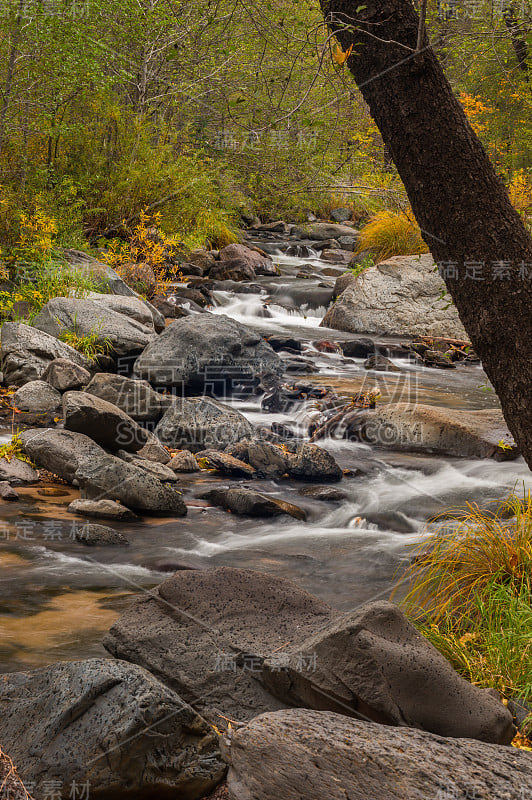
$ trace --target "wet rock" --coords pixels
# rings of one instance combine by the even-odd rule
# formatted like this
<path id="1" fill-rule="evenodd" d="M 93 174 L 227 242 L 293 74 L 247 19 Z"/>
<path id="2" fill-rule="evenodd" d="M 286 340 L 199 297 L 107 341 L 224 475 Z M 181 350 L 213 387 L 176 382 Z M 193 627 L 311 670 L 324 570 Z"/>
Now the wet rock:
<path id="1" fill-rule="evenodd" d="M 318 352 L 335 353 L 342 353 L 339 343 L 333 342 L 326 340 L 320 340 L 315 342 L 314 340 L 313 345 Z"/>
<path id="2" fill-rule="evenodd" d="M 297 637 L 310 634 L 330 618 L 331 610 L 327 605 L 289 581 L 250 570 L 217 568 L 198 571 L 180 571 L 164 582 L 149 595 L 145 595 L 131 605 L 113 626 L 103 644 L 115 657 L 143 665 L 195 706 L 203 715 L 219 725 L 219 713 L 241 722 L 266 711 L 279 709 L 283 705 L 268 693 L 256 679 L 260 672 L 262 658 Z"/>
<path id="3" fill-rule="evenodd" d="M 257 473 L 257 477 L 272 479 L 279 479 L 289 470 L 289 458 L 282 448 L 272 443 L 265 441 L 251 440 L 247 447 L 247 458 L 249 462 L 255 469 Z"/>
<path id="4" fill-rule="evenodd" d="M 119 450 L 117 456 L 128 463 L 134 464 L 146 472 L 164 483 L 168 482 L 172 483 L 178 480 L 176 474 L 168 465 L 159 463 L 142 458 L 135 454 L 129 453 L 125 451 Z"/>
<path id="5" fill-rule="evenodd" d="M 85 525 L 76 531 L 75 536 L 75 540 L 87 546 L 128 546 L 129 542 L 127 538 L 120 533 L 109 527 L 93 523 Z"/>
<path id="6" fill-rule="evenodd" d="M 375 342 L 371 339 L 366 337 L 362 337 L 345 342 L 339 342 L 340 346 L 343 352 L 344 356 L 352 358 L 366 358 L 375 353 Z"/>
<path id="7" fill-rule="evenodd" d="M 56 664 L 29 672 L 4 675 L 0 687 L 0 735 L 3 745 L 20 765 L 20 776 L 25 782 L 35 784 L 35 797 L 44 797 L 54 781 L 68 793 L 72 785 L 90 787 L 90 796 L 97 800 L 157 797 L 166 800 L 178 797 L 184 800 L 197 800 L 221 781 L 225 770 L 218 748 L 218 738 L 210 726 L 190 707 L 146 670 L 120 661 L 99 658 L 84 661 Z"/>
<path id="8" fill-rule="evenodd" d="M 290 477 L 302 480 L 323 481 L 338 481 L 342 479 L 343 475 L 342 469 L 338 465 L 333 457 L 325 450 L 314 444 L 304 444 L 298 450 L 296 454 L 289 454 L 289 465 L 288 472 Z"/>
<path id="9" fill-rule="evenodd" d="M 230 488 L 226 489 L 212 489 L 201 496 L 214 505 L 219 506 L 238 515 L 262 518 L 287 514 L 299 520 L 306 520 L 306 515 L 304 511 L 295 505 L 261 493 L 257 491 L 241 488 Z"/>
<path id="10" fill-rule="evenodd" d="M 268 344 L 277 352 L 284 350 L 295 352 L 301 352 L 302 348 L 301 342 L 293 338 L 274 335 L 267 338 Z"/>
<path id="11" fill-rule="evenodd" d="M 364 517 L 369 523 L 377 525 L 380 529 L 390 530 L 402 533 L 414 533 L 419 529 L 403 512 L 390 511 L 388 512 L 372 512 L 364 513 Z"/>
<path id="12" fill-rule="evenodd" d="M 155 515 L 186 516 L 187 510 L 180 494 L 135 464 L 125 462 L 118 458 L 110 455 L 102 455 L 82 464 L 76 472 L 76 479 L 81 489 L 82 499 L 96 500 L 107 499 L 117 500 L 127 507 L 136 511 L 145 512 Z"/>
<path id="13" fill-rule="evenodd" d="M 205 468 L 215 469 L 223 474 L 238 477 L 251 477 L 255 474 L 255 470 L 251 465 L 240 460 L 227 453 L 209 449 L 196 453 L 197 462 Z"/>
<path id="14" fill-rule="evenodd" d="M 227 246 L 220 250 L 219 257 L 221 263 L 234 262 L 239 260 L 245 263 L 255 275 L 267 276 L 272 275 L 277 275 L 277 269 L 273 263 L 272 258 L 265 253 L 241 244 L 235 243 Z M 213 277 L 211 269 L 208 277 Z"/>
<path id="15" fill-rule="evenodd" d="M 91 300 L 66 297 L 56 297 L 48 302 L 41 310 L 33 322 L 35 328 L 58 338 L 64 330 L 75 332 L 80 336 L 96 335 L 96 342 L 102 346 L 109 346 L 114 356 L 124 356 L 139 353 L 156 337 L 153 326 L 147 327 L 133 319 Z"/>
<path id="16" fill-rule="evenodd" d="M 391 360 L 380 354 L 373 354 L 364 363 L 364 369 L 371 370 L 389 372 L 399 372 L 400 370 Z"/>
<path id="17" fill-rule="evenodd" d="M 338 616 L 337 620 L 303 642 L 284 648 L 285 664 L 279 671 L 276 658 L 266 659 L 263 665 L 263 680 L 269 691 L 288 705 L 306 706 L 346 714 L 361 712 L 369 719 L 386 724 L 412 727 L 449 737 L 463 737 L 501 744 L 509 744 L 515 732 L 511 716 L 495 691 L 476 688 L 456 673 L 449 663 L 414 627 L 393 603 L 381 601 L 365 605 L 353 612 Z M 312 670 L 301 671 L 300 663 L 312 663 Z"/>
<path id="18" fill-rule="evenodd" d="M 162 464 L 169 464 L 171 457 L 166 447 L 163 446 L 157 436 L 147 429 L 147 442 L 141 449 L 137 451 L 137 455 L 142 458 L 151 461 Z"/>
<path id="19" fill-rule="evenodd" d="M 331 219 L 336 223 L 342 223 L 348 221 L 352 218 L 352 212 L 350 208 L 344 207 L 339 207 L 331 210 L 330 215 Z"/>
<path id="20" fill-rule="evenodd" d="M 17 501 L 20 499 L 20 495 L 16 491 L 10 484 L 8 481 L 2 480 L 0 483 L 0 496 L 2 500 L 7 501 Z"/>
<path id="21" fill-rule="evenodd" d="M 230 766 L 227 782 L 230 800 L 263 800 L 323 798 L 330 800 L 430 800 L 434 798 L 489 800 L 496 798 L 519 800 L 532 792 L 532 777 L 530 753 L 460 738 L 448 739 L 423 732 L 368 723 L 334 714 L 298 708 L 266 714 L 235 730 L 224 748 L 226 758 Z"/>
<path id="22" fill-rule="evenodd" d="M 349 285 L 327 312 L 321 326 L 357 333 L 384 333 L 406 335 L 427 335 L 465 339 L 466 335 L 454 306 L 441 299 L 444 284 L 437 272 L 431 254 L 417 256 L 403 256 L 395 257 L 363 271 Z"/>
<path id="23" fill-rule="evenodd" d="M 149 564 L 144 565 L 149 569 L 158 572 L 165 572 L 174 573 L 183 570 L 194 570 L 201 569 L 201 567 L 195 566 L 178 561 L 168 560 L 159 560 Z"/>
<path id="24" fill-rule="evenodd" d="M 303 239 L 307 239 L 315 241 L 326 241 L 341 236 L 351 236 L 355 235 L 354 229 L 349 226 L 324 222 L 316 222 L 301 226 L 295 226 L 292 230 L 292 236 Z"/>
<path id="25" fill-rule="evenodd" d="M 182 450 L 174 455 L 169 462 L 169 466 L 174 472 L 181 473 L 193 473 L 199 471 L 200 468 L 195 456 L 188 450 Z"/>
<path id="26" fill-rule="evenodd" d="M 61 393 L 44 380 L 35 380 L 27 383 L 16 391 L 12 399 L 14 408 L 23 413 L 26 422 L 31 418 L 31 424 L 37 424 L 40 417 L 43 420 L 50 420 L 61 407 Z"/>
<path id="27" fill-rule="evenodd" d="M 71 483 L 79 466 L 86 461 L 90 461 L 96 457 L 104 454 L 103 449 L 85 434 L 65 430 L 48 429 L 30 429 L 22 432 L 21 441 L 24 451 L 37 466 L 50 472 Z"/>
<path id="28" fill-rule="evenodd" d="M 328 262 L 339 263 L 337 264 L 348 265 L 350 262 L 352 257 L 352 253 L 347 251 L 343 249 L 324 249 L 321 253 L 321 259 Z M 324 271 L 323 274 L 327 274 Z"/>
<path id="29" fill-rule="evenodd" d="M 154 421 L 159 419 L 172 402 L 172 396 L 165 396 L 154 391 L 148 381 L 130 379 L 122 376 L 105 373 L 97 373 L 86 387 L 86 392 L 116 406 L 137 422 Z"/>
<path id="30" fill-rule="evenodd" d="M 109 402 L 86 392 L 68 392 L 63 397 L 63 410 L 65 429 L 71 431 L 85 434 L 103 447 L 113 450 L 123 449 L 133 453 L 139 450 L 146 444 L 148 438 L 146 431 L 142 428 L 121 409 Z"/>
<path id="31" fill-rule="evenodd" d="M 434 366 L 442 368 L 455 368 L 456 365 L 453 362 L 451 357 L 445 353 L 436 350 L 426 349 L 423 355 L 423 359 L 428 366 Z"/>
<path id="32" fill-rule="evenodd" d="M 134 521 L 138 519 L 137 515 L 132 511 L 116 501 L 110 500 L 95 500 L 77 499 L 68 506 L 68 512 L 92 518 L 101 519 L 107 519 L 117 521 Z"/>
<path id="33" fill-rule="evenodd" d="M 51 362 L 45 370 L 42 376 L 42 380 L 47 382 L 51 386 L 59 392 L 63 393 L 69 390 L 75 390 L 80 389 L 87 385 L 91 379 L 91 375 L 89 371 L 71 361 L 60 358 Z"/>
<path id="34" fill-rule="evenodd" d="M 205 449 L 223 449 L 228 445 L 253 434 L 254 428 L 242 414 L 218 401 L 208 398 L 176 398 L 175 404 L 167 410 L 157 427 L 155 433 L 162 443 L 169 447 L 177 449 L 187 449 L 193 452 L 198 452 Z"/>
<path id="35" fill-rule="evenodd" d="M 281 374 L 281 361 L 270 346 L 258 334 L 229 318 L 206 313 L 177 320 L 169 325 L 163 333 L 146 348 L 135 364 L 135 374 L 157 386 L 173 386 L 184 387 L 189 391 L 204 391 L 206 385 L 213 388 L 216 393 L 227 396 L 232 393 L 234 382 L 245 381 L 252 384 L 266 374 Z"/>
<path id="36" fill-rule="evenodd" d="M 68 360 L 86 369 L 90 367 L 89 361 L 74 349 L 56 338 L 32 327 L 21 323 L 10 322 L 3 325 L 1 331 L 1 343 L 2 369 L 4 377 L 4 382 L 8 385 L 22 386 L 30 381 L 41 379 L 49 364 L 58 358 Z"/>
<path id="37" fill-rule="evenodd" d="M 462 457 L 508 459 L 518 458 L 519 452 L 509 433 L 501 411 L 497 409 L 471 411 L 460 409 L 451 409 L 421 404 L 396 403 L 379 406 L 371 411 L 359 410 L 345 416 L 343 420 L 346 437 L 367 442 L 376 446 L 390 448 L 399 451 L 430 453 Z"/>
<path id="38" fill-rule="evenodd" d="M 324 502 L 335 502 L 347 499 L 347 494 L 339 489 L 328 486 L 310 486 L 308 487 L 304 487 L 299 490 L 300 495 Z"/>
<path id="39" fill-rule="evenodd" d="M 233 258 L 217 262 L 212 266 L 209 272 L 209 276 L 210 280 L 231 281 L 252 281 L 256 279 L 256 274 L 253 268 L 245 259 L 237 258 Z"/>

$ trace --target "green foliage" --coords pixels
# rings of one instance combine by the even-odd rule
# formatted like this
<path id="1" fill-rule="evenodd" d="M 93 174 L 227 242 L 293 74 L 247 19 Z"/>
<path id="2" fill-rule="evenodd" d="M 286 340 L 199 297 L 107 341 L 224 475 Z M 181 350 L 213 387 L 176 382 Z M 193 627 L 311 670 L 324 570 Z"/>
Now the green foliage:
<path id="1" fill-rule="evenodd" d="M 93 360 L 100 355 L 107 355 L 111 350 L 111 343 L 109 339 L 101 340 L 100 330 L 95 327 L 89 334 L 81 335 L 75 331 L 63 330 L 58 338 L 91 360 Z"/>
<path id="2" fill-rule="evenodd" d="M 367 255 L 359 261 L 355 263 L 349 267 L 349 271 L 356 277 L 369 268 L 375 265 L 374 259 L 372 255 Z"/>
<path id="3" fill-rule="evenodd" d="M 0 459 L 4 459 L 9 462 L 14 458 L 25 462 L 33 466 L 34 466 L 30 459 L 26 455 L 22 448 L 21 436 L 20 431 L 12 435 L 10 441 L 0 446 Z"/>

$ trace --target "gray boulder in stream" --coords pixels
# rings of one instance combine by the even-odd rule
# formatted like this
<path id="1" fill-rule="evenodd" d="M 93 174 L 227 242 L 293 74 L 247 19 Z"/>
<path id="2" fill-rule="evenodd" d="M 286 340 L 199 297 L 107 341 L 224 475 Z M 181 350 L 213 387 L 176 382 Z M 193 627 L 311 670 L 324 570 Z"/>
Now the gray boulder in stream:
<path id="1" fill-rule="evenodd" d="M 18 767 L 20 776 L 27 785 L 32 784 L 34 797 L 50 796 L 50 786 L 57 781 L 54 796 L 69 797 L 74 782 L 81 796 L 82 787 L 88 787 L 87 795 L 96 800 L 126 800 L 154 797 L 165 799 L 195 800 L 202 797 L 219 783 L 225 771 L 215 732 L 190 706 L 147 671 L 135 665 L 109 659 L 96 658 L 83 661 L 57 664 L 32 671 L 3 675 L 0 687 L 0 739 Z"/>
<path id="2" fill-rule="evenodd" d="M 470 800 L 523 800 L 532 794 L 532 757 L 524 751 L 458 738 L 452 740 L 422 732 L 369 723 L 328 712 L 321 712 L 298 708 L 263 715 L 236 729 L 224 747 L 224 754 L 230 766 L 227 787 L 232 800 L 263 800 L 325 798 L 329 800 Z"/>
<path id="3" fill-rule="evenodd" d="M 97 343 L 102 346 L 108 345 L 115 356 L 125 356 L 140 353 L 156 336 L 153 323 L 148 327 L 134 319 L 92 300 L 67 297 L 55 297 L 48 302 L 34 319 L 33 324 L 35 328 L 57 338 L 65 331 L 74 332 L 81 336 L 94 336 Z"/>
<path id="4" fill-rule="evenodd" d="M 105 448 L 116 450 L 120 449 L 131 452 L 138 452 L 148 441 L 148 432 L 118 407 L 90 393 L 71 391 L 63 395 L 63 411 L 66 429 L 72 431 L 85 434 Z"/>
<path id="5" fill-rule="evenodd" d="M 59 340 L 55 337 L 23 323 L 7 322 L 1 327 L 1 359 L 5 385 L 22 386 L 30 381 L 37 380 L 42 377 L 50 363 L 57 359 L 65 359 L 77 365 L 86 369 L 90 368 L 90 362 L 73 348 Z"/>
<path id="6" fill-rule="evenodd" d="M 336 711 L 347 716 L 361 714 L 374 721 L 423 729 L 445 736 L 474 738 L 507 745 L 514 735 L 512 716 L 495 692 L 474 687 L 456 673 L 440 653 L 416 631 L 397 607 L 390 603 L 370 603 L 345 616 L 287 580 L 250 570 L 220 568 L 176 573 L 148 596 L 142 597 L 119 618 L 104 641 L 104 646 L 114 655 L 146 667 L 191 702 L 196 700 L 204 715 L 213 714 L 213 709 L 240 722 L 272 709 L 296 705 Z"/>
<path id="7" fill-rule="evenodd" d="M 36 429 L 29 429 L 22 432 L 20 437 L 24 451 L 37 466 L 56 475 L 70 483 L 74 481 L 76 470 L 86 461 L 90 461 L 99 456 L 105 455 L 105 451 L 95 442 L 84 434 L 60 429 L 49 428 L 40 430 Z"/>
<path id="8" fill-rule="evenodd" d="M 77 471 L 75 476 L 81 490 L 82 499 L 94 500 L 109 499 L 118 501 L 128 508 L 152 514 L 180 517 L 186 515 L 187 509 L 180 494 L 136 464 L 126 462 L 114 456 L 105 454 L 88 461 L 83 462 Z"/>
<path id="9" fill-rule="evenodd" d="M 417 256 L 397 256 L 364 270 L 351 282 L 329 309 L 322 322 L 322 326 L 348 332 L 405 335 L 423 335 L 468 339 L 455 307 L 442 295 L 445 291 L 445 285 L 430 254 Z"/>
<path id="10" fill-rule="evenodd" d="M 502 413 L 499 409 L 475 410 L 454 409 L 421 404 L 391 403 L 379 406 L 374 410 L 357 410 L 345 416 L 343 422 L 346 438 L 364 441 L 376 446 L 400 451 L 433 453 L 458 457 L 493 458 L 502 460 L 518 458 L 519 451 L 507 427 Z"/>
<path id="11" fill-rule="evenodd" d="M 213 390 L 217 394 L 231 394 L 236 384 L 256 385 L 262 376 L 269 374 L 279 375 L 282 371 L 280 358 L 261 336 L 254 331 L 227 317 L 205 313 L 181 318 L 170 324 L 163 333 L 150 343 L 136 361 L 134 369 L 136 374 L 156 386 L 167 387 L 181 387 L 190 392 L 195 391 Z"/>
<path id="12" fill-rule="evenodd" d="M 254 426 L 239 412 L 211 398 L 176 398 L 175 402 L 164 414 L 155 431 L 156 435 L 164 445 L 174 449 L 187 449 L 193 452 L 198 452 L 209 448 L 220 450 L 233 443 L 251 436 L 254 432 Z"/>

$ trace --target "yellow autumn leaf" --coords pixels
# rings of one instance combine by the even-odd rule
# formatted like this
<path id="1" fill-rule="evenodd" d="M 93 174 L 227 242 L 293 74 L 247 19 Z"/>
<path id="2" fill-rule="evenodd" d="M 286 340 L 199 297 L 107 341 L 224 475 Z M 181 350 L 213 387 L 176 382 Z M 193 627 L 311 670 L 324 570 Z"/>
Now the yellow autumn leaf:
<path id="1" fill-rule="evenodd" d="M 341 66 L 345 63 L 351 54 L 353 49 L 353 45 L 350 46 L 347 51 L 343 51 L 339 44 L 335 44 L 333 48 L 332 55 L 333 58 L 336 63 Z"/>

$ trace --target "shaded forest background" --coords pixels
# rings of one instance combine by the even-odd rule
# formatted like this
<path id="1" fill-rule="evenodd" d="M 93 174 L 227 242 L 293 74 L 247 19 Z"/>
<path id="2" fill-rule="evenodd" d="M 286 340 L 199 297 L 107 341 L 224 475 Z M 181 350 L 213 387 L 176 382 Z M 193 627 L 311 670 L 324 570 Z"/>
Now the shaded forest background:
<path id="1" fill-rule="evenodd" d="M 224 0 L 195 3 L 166 0 L 67 0 L 7 0 L 2 4 L 0 54 L 0 240 L 5 254 L 18 247 L 93 246 L 122 233 L 143 209 L 158 214 L 164 231 L 193 247 L 208 242 L 216 247 L 232 240 L 243 218 L 305 220 L 309 213 L 327 217 L 332 206 L 348 203 L 361 220 L 382 209 L 407 209 L 407 199 L 369 113 L 343 62 L 345 55 L 325 28 L 317 2 Z M 527 6 L 489 3 L 466 3 L 461 9 L 429 5 L 428 24 L 432 42 L 469 117 L 511 193 L 512 201 L 525 216 L 532 210 L 532 96 L 527 65 L 532 16 Z"/>

